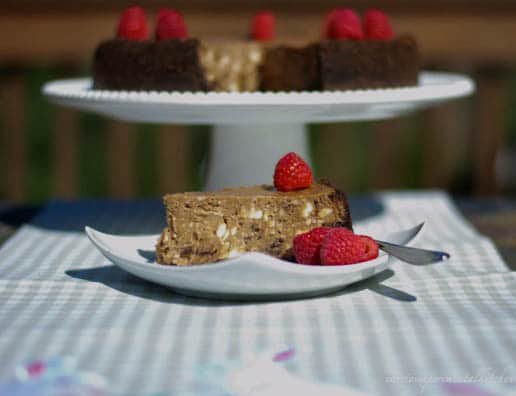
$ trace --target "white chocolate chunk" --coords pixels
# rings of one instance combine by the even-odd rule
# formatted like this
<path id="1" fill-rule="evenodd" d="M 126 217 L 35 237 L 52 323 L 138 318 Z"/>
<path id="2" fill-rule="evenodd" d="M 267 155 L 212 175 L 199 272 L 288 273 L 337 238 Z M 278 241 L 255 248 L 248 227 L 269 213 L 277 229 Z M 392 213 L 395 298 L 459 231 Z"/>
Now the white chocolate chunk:
<path id="1" fill-rule="evenodd" d="M 313 204 L 310 202 L 306 202 L 306 203 L 302 211 L 302 216 L 305 218 L 307 218 L 312 212 L 314 208 Z"/>
<path id="2" fill-rule="evenodd" d="M 325 217 L 333 213 L 333 209 L 329 208 L 323 208 L 319 213 L 319 217 Z"/>
<path id="3" fill-rule="evenodd" d="M 252 207 L 250 210 L 249 214 L 249 218 L 254 219 L 261 219 L 263 216 L 263 211 L 260 209 L 257 210 L 256 208 Z"/>
<path id="4" fill-rule="evenodd" d="M 220 223 L 216 231 L 216 235 L 221 239 L 227 234 L 227 228 L 225 223 Z"/>

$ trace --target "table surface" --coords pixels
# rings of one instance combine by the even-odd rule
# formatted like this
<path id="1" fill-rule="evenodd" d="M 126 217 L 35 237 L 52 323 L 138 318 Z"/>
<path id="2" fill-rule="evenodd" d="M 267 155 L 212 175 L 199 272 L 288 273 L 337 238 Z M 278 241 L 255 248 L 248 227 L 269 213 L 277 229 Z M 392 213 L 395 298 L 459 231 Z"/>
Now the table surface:
<path id="1" fill-rule="evenodd" d="M 456 197 L 454 200 L 464 216 L 483 234 L 491 238 L 499 250 L 511 270 L 516 270 L 516 199 L 497 196 L 496 197 L 478 198 L 472 198 Z M 5 202 L 0 202 L 0 245 L 22 225 L 30 220 L 41 208 L 41 206 L 29 205 L 16 205 Z"/>
<path id="2" fill-rule="evenodd" d="M 9 206 L 0 207 L 0 229 L 4 237 L 0 255 L 0 323 L 6 324 L 0 329 L 0 384 L 12 375 L 13 368 L 27 362 L 67 355 L 77 359 L 77 367 L 103 376 L 110 384 L 115 395 L 187 394 L 228 394 L 212 392 L 213 381 L 226 386 L 233 375 L 246 376 L 233 365 L 242 368 L 245 357 L 254 354 L 254 374 L 244 381 L 247 387 L 251 378 L 277 378 L 263 373 L 256 356 L 284 351 L 286 346 L 295 350 L 296 357 L 280 366 L 309 381 L 350 387 L 360 395 L 443 396 L 448 381 L 466 385 L 470 378 L 479 378 L 481 388 L 496 387 L 500 390 L 488 394 L 505 395 L 516 391 L 516 367 L 514 363 L 516 312 L 515 244 L 512 238 L 516 216 L 516 202 L 504 198 L 452 200 L 447 194 L 436 191 L 393 191 L 349 198 L 354 218 L 366 234 L 377 235 L 426 220 L 426 230 L 415 245 L 447 251 L 453 256 L 446 264 L 414 266 L 394 260 L 389 270 L 330 295 L 312 299 L 265 302 L 228 302 L 190 298 L 141 280 L 109 263 L 91 244 L 82 231 L 86 224 L 113 234 L 150 233 L 163 227 L 163 207 L 159 200 L 127 201 L 100 200 L 54 201 L 45 207 Z M 216 370 L 233 368 L 229 376 L 205 376 L 207 363 Z M 474 223 L 482 234 L 477 233 L 469 223 Z M 496 246 L 483 235 L 491 237 Z M 22 228 L 37 213 L 37 217 Z"/>

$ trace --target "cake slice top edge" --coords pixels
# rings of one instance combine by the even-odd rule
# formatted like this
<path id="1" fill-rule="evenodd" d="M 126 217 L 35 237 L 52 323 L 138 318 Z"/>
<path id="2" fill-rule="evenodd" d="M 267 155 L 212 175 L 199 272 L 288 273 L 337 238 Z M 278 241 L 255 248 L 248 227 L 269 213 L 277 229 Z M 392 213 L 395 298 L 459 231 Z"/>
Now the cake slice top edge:
<path id="1" fill-rule="evenodd" d="M 273 196 L 290 197 L 294 198 L 299 197 L 315 195 L 323 193 L 329 193 L 337 190 L 331 183 L 324 179 L 322 179 L 314 183 L 310 187 L 303 189 L 286 192 L 282 192 L 275 189 L 274 186 L 265 184 L 248 186 L 231 187 L 213 191 L 194 191 L 166 194 L 164 198 L 165 203 L 170 200 L 181 198 L 182 199 L 195 198 L 228 197 L 257 197 L 269 197 Z"/>

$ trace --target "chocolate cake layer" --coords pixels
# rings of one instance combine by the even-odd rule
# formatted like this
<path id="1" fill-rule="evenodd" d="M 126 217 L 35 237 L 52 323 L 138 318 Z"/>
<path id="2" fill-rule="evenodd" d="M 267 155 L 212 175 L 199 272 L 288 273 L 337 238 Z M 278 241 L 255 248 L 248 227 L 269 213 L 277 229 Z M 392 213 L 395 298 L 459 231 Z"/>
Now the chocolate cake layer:
<path id="1" fill-rule="evenodd" d="M 417 85 L 420 62 L 417 44 L 414 38 L 409 35 L 403 35 L 395 39 L 382 41 L 366 41 L 332 40 L 324 41 L 319 44 L 319 49 L 321 84 L 320 90 L 343 90 L 377 88 L 410 86 Z"/>
<path id="2" fill-rule="evenodd" d="M 291 192 L 278 192 L 272 187 L 266 185 L 225 189 L 217 192 L 189 192 L 164 196 L 167 213 L 167 226 L 157 244 L 157 261 L 162 264 L 188 265 L 206 263 L 228 258 L 247 252 L 255 251 L 269 254 L 284 259 L 293 259 L 293 236 L 319 226 L 343 226 L 351 228 L 352 224 L 349 209 L 345 195 L 326 183 L 313 183 L 310 188 Z"/>
<path id="3" fill-rule="evenodd" d="M 309 91 L 319 89 L 321 84 L 318 60 L 318 48 L 317 44 L 313 44 L 306 47 L 301 48 L 285 46 L 279 46 L 268 49 L 265 54 L 263 63 L 260 69 L 260 89 L 266 91 Z"/>
<path id="4" fill-rule="evenodd" d="M 199 42 L 195 39 L 152 41 L 141 41 L 122 39 L 113 39 L 102 42 L 96 49 L 93 61 L 93 76 L 95 89 L 121 90 L 192 91 L 203 91 L 207 89 L 207 85 L 199 58 Z"/>

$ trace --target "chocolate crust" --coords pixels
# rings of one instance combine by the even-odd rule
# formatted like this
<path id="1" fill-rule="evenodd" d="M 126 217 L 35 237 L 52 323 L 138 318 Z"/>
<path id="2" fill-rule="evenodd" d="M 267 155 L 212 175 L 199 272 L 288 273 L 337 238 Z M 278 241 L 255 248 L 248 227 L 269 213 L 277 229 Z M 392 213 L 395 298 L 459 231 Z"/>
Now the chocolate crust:
<path id="1" fill-rule="evenodd" d="M 117 38 L 105 41 L 99 44 L 94 54 L 92 70 L 93 69 L 94 89 L 127 90 L 187 91 L 207 91 L 207 85 L 199 58 L 199 41 L 195 39 L 152 41 L 137 41 Z"/>

